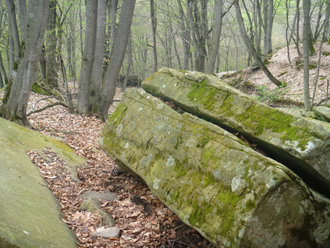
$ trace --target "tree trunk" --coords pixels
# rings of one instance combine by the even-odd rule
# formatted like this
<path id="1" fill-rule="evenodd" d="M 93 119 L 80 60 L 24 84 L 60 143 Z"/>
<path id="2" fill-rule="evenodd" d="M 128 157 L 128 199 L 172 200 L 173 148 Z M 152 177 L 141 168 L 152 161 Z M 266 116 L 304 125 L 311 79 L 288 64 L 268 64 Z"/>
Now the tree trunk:
<path id="1" fill-rule="evenodd" d="M 154 62 L 154 66 L 153 71 L 156 72 L 157 72 L 158 63 L 157 62 L 157 52 L 156 41 L 156 37 L 157 21 L 155 13 L 155 7 L 154 0 L 150 0 L 150 13 L 152 26 L 153 44 L 153 50 Z"/>
<path id="2" fill-rule="evenodd" d="M 100 116 L 103 122 L 105 122 L 108 116 L 108 110 L 113 101 L 114 95 L 115 95 L 116 85 L 117 78 L 124 58 L 128 41 L 128 38 L 130 31 L 134 9 L 135 4 L 135 0 L 125 0 L 123 3 L 121 12 L 120 19 L 114 44 L 114 48 L 112 49 L 112 53 L 108 68 L 105 74 L 105 76 L 101 94 L 101 100 L 99 109 L 100 111 Z"/>
<path id="3" fill-rule="evenodd" d="M 7 99 L 4 98 L 3 104 L 1 107 L 1 115 L 6 118 L 24 125 L 29 125 L 26 115 L 27 105 L 35 74 L 37 72 L 38 60 L 40 54 L 42 50 L 43 41 L 46 27 L 49 1 L 47 0 L 36 0 L 28 2 L 29 17 L 27 18 L 26 41 L 26 48 L 23 57 L 18 66 L 17 74 L 13 81 L 12 86 L 10 92 L 6 92 L 5 95 L 10 97 Z"/>
<path id="4" fill-rule="evenodd" d="M 58 75 L 57 62 L 56 49 L 57 45 L 56 28 L 56 16 L 57 18 L 56 9 L 56 0 L 50 0 L 49 3 L 49 13 L 47 21 L 46 43 L 46 84 L 51 88 L 59 87 L 58 86 Z"/>
<path id="5" fill-rule="evenodd" d="M 80 33 L 80 47 L 81 57 L 82 59 L 84 55 L 83 54 L 83 46 L 84 48 L 83 43 L 83 23 L 82 25 L 83 20 L 82 16 L 81 5 L 82 4 L 81 1 L 83 0 L 80 0 L 79 3 L 79 17 Z"/>
<path id="6" fill-rule="evenodd" d="M 113 47 L 116 35 L 117 27 L 117 16 L 118 0 L 110 0 L 111 2 L 110 14 L 111 20 L 111 29 L 110 40 L 111 42 L 110 49 L 111 47 L 110 54 Z M 109 57 L 110 59 L 110 56 Z"/>
<path id="7" fill-rule="evenodd" d="M 327 42 L 329 39 L 329 27 L 330 11 L 330 0 L 326 0 L 326 10 L 325 17 L 324 28 L 324 32 L 322 38 L 322 42 Z"/>
<path id="8" fill-rule="evenodd" d="M 95 52 L 95 47 L 97 24 L 97 11 L 98 1 L 92 0 L 86 0 L 86 23 L 85 42 L 84 51 L 80 73 L 78 89 L 78 100 L 77 109 L 80 114 L 87 114 L 89 110 L 89 103 L 90 85 L 91 75 L 93 67 Z"/>
<path id="9" fill-rule="evenodd" d="M 310 27 L 310 20 L 309 16 L 310 12 L 310 0 L 303 0 L 303 4 L 304 6 L 303 11 L 304 15 L 303 34 L 303 52 L 304 60 L 303 58 L 304 64 L 304 102 L 306 112 L 311 110 L 311 106 L 309 88 L 309 43 L 311 38 Z"/>
<path id="10" fill-rule="evenodd" d="M 235 0 L 234 4 L 235 6 L 236 12 L 237 22 L 239 26 L 240 32 L 244 42 L 247 48 L 254 58 L 258 64 L 258 65 L 264 72 L 271 82 L 278 86 L 282 86 L 283 85 L 282 82 L 281 82 L 274 77 L 266 67 L 262 61 L 260 57 L 257 53 L 253 45 L 250 41 L 247 35 L 239 4 L 238 1 L 239 0 Z"/>
<path id="11" fill-rule="evenodd" d="M 41 71 L 43 79 L 44 80 L 46 81 L 47 77 L 47 66 L 46 68 L 47 63 L 46 58 L 45 47 L 43 44 L 41 55 L 39 61 Z"/>
<path id="12" fill-rule="evenodd" d="M 105 39 L 106 19 L 106 9 L 107 0 L 98 0 L 97 27 L 96 35 L 95 54 L 94 61 L 91 80 L 89 100 L 89 111 L 93 113 L 98 113 L 98 103 L 100 100 L 100 96 L 102 83 L 103 73 L 103 60 L 105 51 L 105 47 L 104 43 Z"/>
<path id="13" fill-rule="evenodd" d="M 182 40 L 184 51 L 184 70 L 188 70 L 189 68 L 189 63 L 190 45 L 190 31 L 186 28 L 185 21 L 184 12 L 182 6 L 181 0 L 177 0 L 178 5 L 179 9 L 180 19 L 180 24 Z"/>
<path id="14" fill-rule="evenodd" d="M 11 29 L 14 45 L 15 62 L 16 61 L 17 61 L 19 54 L 20 49 L 20 45 L 19 34 L 16 20 L 15 5 L 13 0 L 6 0 L 6 3 L 8 11 L 9 18 Z"/>
<path id="15" fill-rule="evenodd" d="M 8 84 L 8 80 L 6 72 L 4 67 L 2 57 L 0 52 L 0 71 L 2 79 L 3 84 L 6 85 Z"/>
<path id="16" fill-rule="evenodd" d="M 324 13 L 323 14 L 323 10 L 324 2 L 321 2 L 319 6 L 318 4 L 319 10 L 319 11 L 315 27 L 315 30 L 314 35 L 312 41 L 315 42 L 317 41 L 322 30 L 321 19 L 322 18 Z"/>
<path id="17" fill-rule="evenodd" d="M 127 58 L 128 56 L 127 63 L 127 67 L 125 75 L 125 78 L 121 88 L 122 92 L 125 92 L 127 85 L 128 80 L 130 75 L 130 71 L 132 63 L 132 42 L 131 31 L 129 35 L 128 45 Z"/>
<path id="18" fill-rule="evenodd" d="M 22 41 L 24 41 L 26 36 L 25 32 L 26 28 L 27 9 L 26 8 L 26 0 L 19 0 L 19 11 L 20 25 L 21 37 Z"/>
<path id="19" fill-rule="evenodd" d="M 210 48 L 208 62 L 206 66 L 206 73 L 212 74 L 214 73 L 216 58 L 219 52 L 220 38 L 222 26 L 222 0 L 216 0 L 215 4 L 214 13 L 214 22 L 212 31 L 211 46 Z"/>
<path id="20" fill-rule="evenodd" d="M 268 9 L 267 29 L 266 36 L 266 42 L 265 49 L 264 53 L 266 56 L 272 53 L 272 36 L 273 20 L 274 4 L 273 0 L 269 0 Z"/>

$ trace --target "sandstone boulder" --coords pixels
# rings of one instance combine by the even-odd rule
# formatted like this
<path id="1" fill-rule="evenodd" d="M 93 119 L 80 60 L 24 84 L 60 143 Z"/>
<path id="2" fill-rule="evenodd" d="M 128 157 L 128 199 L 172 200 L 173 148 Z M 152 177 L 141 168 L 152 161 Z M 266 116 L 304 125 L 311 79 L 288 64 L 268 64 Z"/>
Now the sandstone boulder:
<path id="1" fill-rule="evenodd" d="M 173 110 L 160 100 L 140 89 L 131 89 L 126 91 L 120 104 L 115 111 L 108 119 L 99 139 L 100 147 L 122 167 L 145 182 L 154 194 L 186 223 L 197 230 L 217 247 L 330 247 L 329 233 L 330 217 L 330 201 L 312 190 L 297 176 L 285 166 L 254 151 L 234 135 L 213 124 L 186 113 L 182 115 Z"/>
<path id="2" fill-rule="evenodd" d="M 142 87 L 148 92 L 156 96 L 162 97 L 173 102 L 185 110 L 193 114 L 210 121 L 232 132 L 238 132 L 244 135 L 247 139 L 261 147 L 267 152 L 269 156 L 287 166 L 301 177 L 310 185 L 329 198 L 330 196 L 330 124 L 302 117 L 292 115 L 267 106 L 253 99 L 225 83 L 215 76 L 191 71 L 181 71 L 164 68 L 154 74 L 142 83 Z"/>
<path id="3" fill-rule="evenodd" d="M 43 247 L 64 248 L 77 247 L 75 243 L 77 240 L 66 224 L 61 221 L 61 213 L 57 202 L 41 176 L 37 168 L 30 160 L 26 153 L 30 149 L 36 149 L 41 151 L 45 147 L 51 147 L 70 167 L 80 166 L 85 164 L 85 160 L 75 155 L 72 149 L 63 143 L 17 125 L 1 118 L 0 119 L 0 195 L 0 247 L 15 247 L 30 248 Z"/>

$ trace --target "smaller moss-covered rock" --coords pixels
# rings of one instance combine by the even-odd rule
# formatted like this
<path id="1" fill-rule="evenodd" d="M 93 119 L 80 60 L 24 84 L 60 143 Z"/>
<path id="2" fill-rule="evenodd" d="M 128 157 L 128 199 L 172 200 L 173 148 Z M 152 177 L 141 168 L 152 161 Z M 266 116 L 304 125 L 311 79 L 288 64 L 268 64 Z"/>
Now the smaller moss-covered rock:
<path id="1" fill-rule="evenodd" d="M 322 106 L 318 106 L 313 108 L 313 112 L 315 113 L 316 118 L 322 121 L 329 122 L 330 122 L 330 108 Z"/>
<path id="2" fill-rule="evenodd" d="M 330 247 L 329 235 L 330 215 L 330 201 L 314 192 L 297 176 L 284 166 L 257 153 L 235 136 L 213 124 L 186 113 L 181 115 L 173 110 L 160 100 L 140 89 L 131 89 L 126 91 L 120 104 L 116 110 L 108 119 L 99 139 L 100 147 L 122 167 L 146 183 L 154 194 L 186 223 L 197 230 L 217 247 Z"/>

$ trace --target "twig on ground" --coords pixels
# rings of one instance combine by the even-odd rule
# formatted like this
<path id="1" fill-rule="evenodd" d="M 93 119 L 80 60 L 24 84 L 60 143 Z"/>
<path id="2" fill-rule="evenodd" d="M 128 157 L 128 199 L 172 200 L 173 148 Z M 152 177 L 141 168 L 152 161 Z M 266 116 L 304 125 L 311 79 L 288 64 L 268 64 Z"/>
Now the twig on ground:
<path id="1" fill-rule="evenodd" d="M 54 102 L 56 103 L 49 104 L 39 109 L 35 110 L 33 110 L 33 109 L 28 112 L 27 115 L 28 116 L 34 113 L 37 113 L 42 111 L 48 108 L 49 108 L 53 107 L 57 105 L 61 105 L 67 108 L 68 108 L 68 106 L 62 102 Z"/>

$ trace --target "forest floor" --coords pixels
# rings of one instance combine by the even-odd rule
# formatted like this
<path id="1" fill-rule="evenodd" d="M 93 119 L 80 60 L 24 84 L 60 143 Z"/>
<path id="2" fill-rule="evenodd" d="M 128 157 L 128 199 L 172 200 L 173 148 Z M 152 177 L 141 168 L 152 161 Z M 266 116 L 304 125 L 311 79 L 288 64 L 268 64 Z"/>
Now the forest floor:
<path id="1" fill-rule="evenodd" d="M 303 58 L 299 58 L 295 46 L 291 44 L 290 49 L 290 57 L 291 63 L 289 62 L 288 57 L 287 48 L 284 47 L 275 52 L 269 61 L 267 67 L 269 70 L 277 79 L 286 83 L 288 87 L 279 88 L 269 80 L 265 74 L 260 70 L 254 71 L 251 66 L 243 70 L 238 74 L 240 75 L 221 73 L 224 75 L 222 79 L 231 85 L 259 100 L 273 107 L 285 108 L 284 110 L 295 114 L 299 114 L 300 110 L 304 108 L 303 67 Z M 314 55 L 309 57 L 310 71 L 310 78 L 309 90 L 311 99 L 312 99 L 316 78 L 318 79 L 316 85 L 314 105 L 324 104 L 327 94 L 327 83 L 330 79 L 329 73 L 330 71 L 330 44 L 324 43 L 322 45 L 320 65 L 318 76 L 317 75 L 317 66 L 319 58 L 319 50 L 320 42 L 317 42 L 314 46 L 316 51 Z M 302 52 L 302 45 L 299 50 Z M 330 102 L 328 99 L 328 105 Z"/>
<path id="2" fill-rule="evenodd" d="M 146 186 L 124 171 L 109 158 L 98 146 L 97 140 L 104 126 L 97 116 L 93 114 L 85 116 L 69 113 L 68 109 L 61 106 L 57 106 L 32 115 L 28 118 L 34 129 L 45 135 L 54 137 L 68 144 L 76 154 L 87 158 L 87 167 L 77 168 L 77 181 L 67 170 L 63 170 L 63 161 L 46 148 L 43 155 L 50 158 L 52 162 L 46 161 L 34 151 L 29 152 L 30 158 L 38 167 L 60 205 L 63 215 L 62 219 L 72 230 L 79 240 L 78 247 L 178 247 L 214 247 L 196 231 L 182 223 L 179 218 L 155 197 Z M 298 68 L 300 64 L 293 46 L 290 52 L 292 63 L 287 62 L 286 48 L 280 49 L 270 60 L 268 67 L 273 74 L 282 81 L 286 82 L 288 87 L 278 90 L 266 77 L 262 71 L 254 71 L 250 68 L 243 70 L 242 77 L 237 81 L 234 76 L 224 78 L 225 80 L 239 89 L 275 107 L 285 107 L 294 113 L 298 113 L 303 106 L 303 70 Z M 102 209 L 114 218 L 116 225 L 121 231 L 120 237 L 108 239 L 91 237 L 98 229 L 107 227 L 98 211 L 92 213 L 79 210 L 82 200 L 79 196 L 88 191 L 97 191 L 104 192 L 108 190 L 117 194 L 117 199 L 112 201 L 101 201 Z M 330 56 L 322 55 L 318 86 L 316 88 L 316 103 L 324 102 L 330 66 Z M 114 99 L 118 100 L 110 107 L 109 114 L 114 111 L 123 95 L 118 88 Z M 29 108 L 44 96 L 31 93 L 29 104 Z M 35 107 L 39 108 L 53 100 L 48 98 L 47 100 L 38 102 Z M 316 74 L 316 69 L 311 69 L 310 81 L 314 82 Z M 310 58 L 312 63 L 317 63 L 318 57 L 318 52 Z M 324 44 L 322 51 L 330 51 L 330 45 Z M 313 91 L 313 82 L 309 89 Z M 0 99 L 4 93 L 0 91 Z"/>

